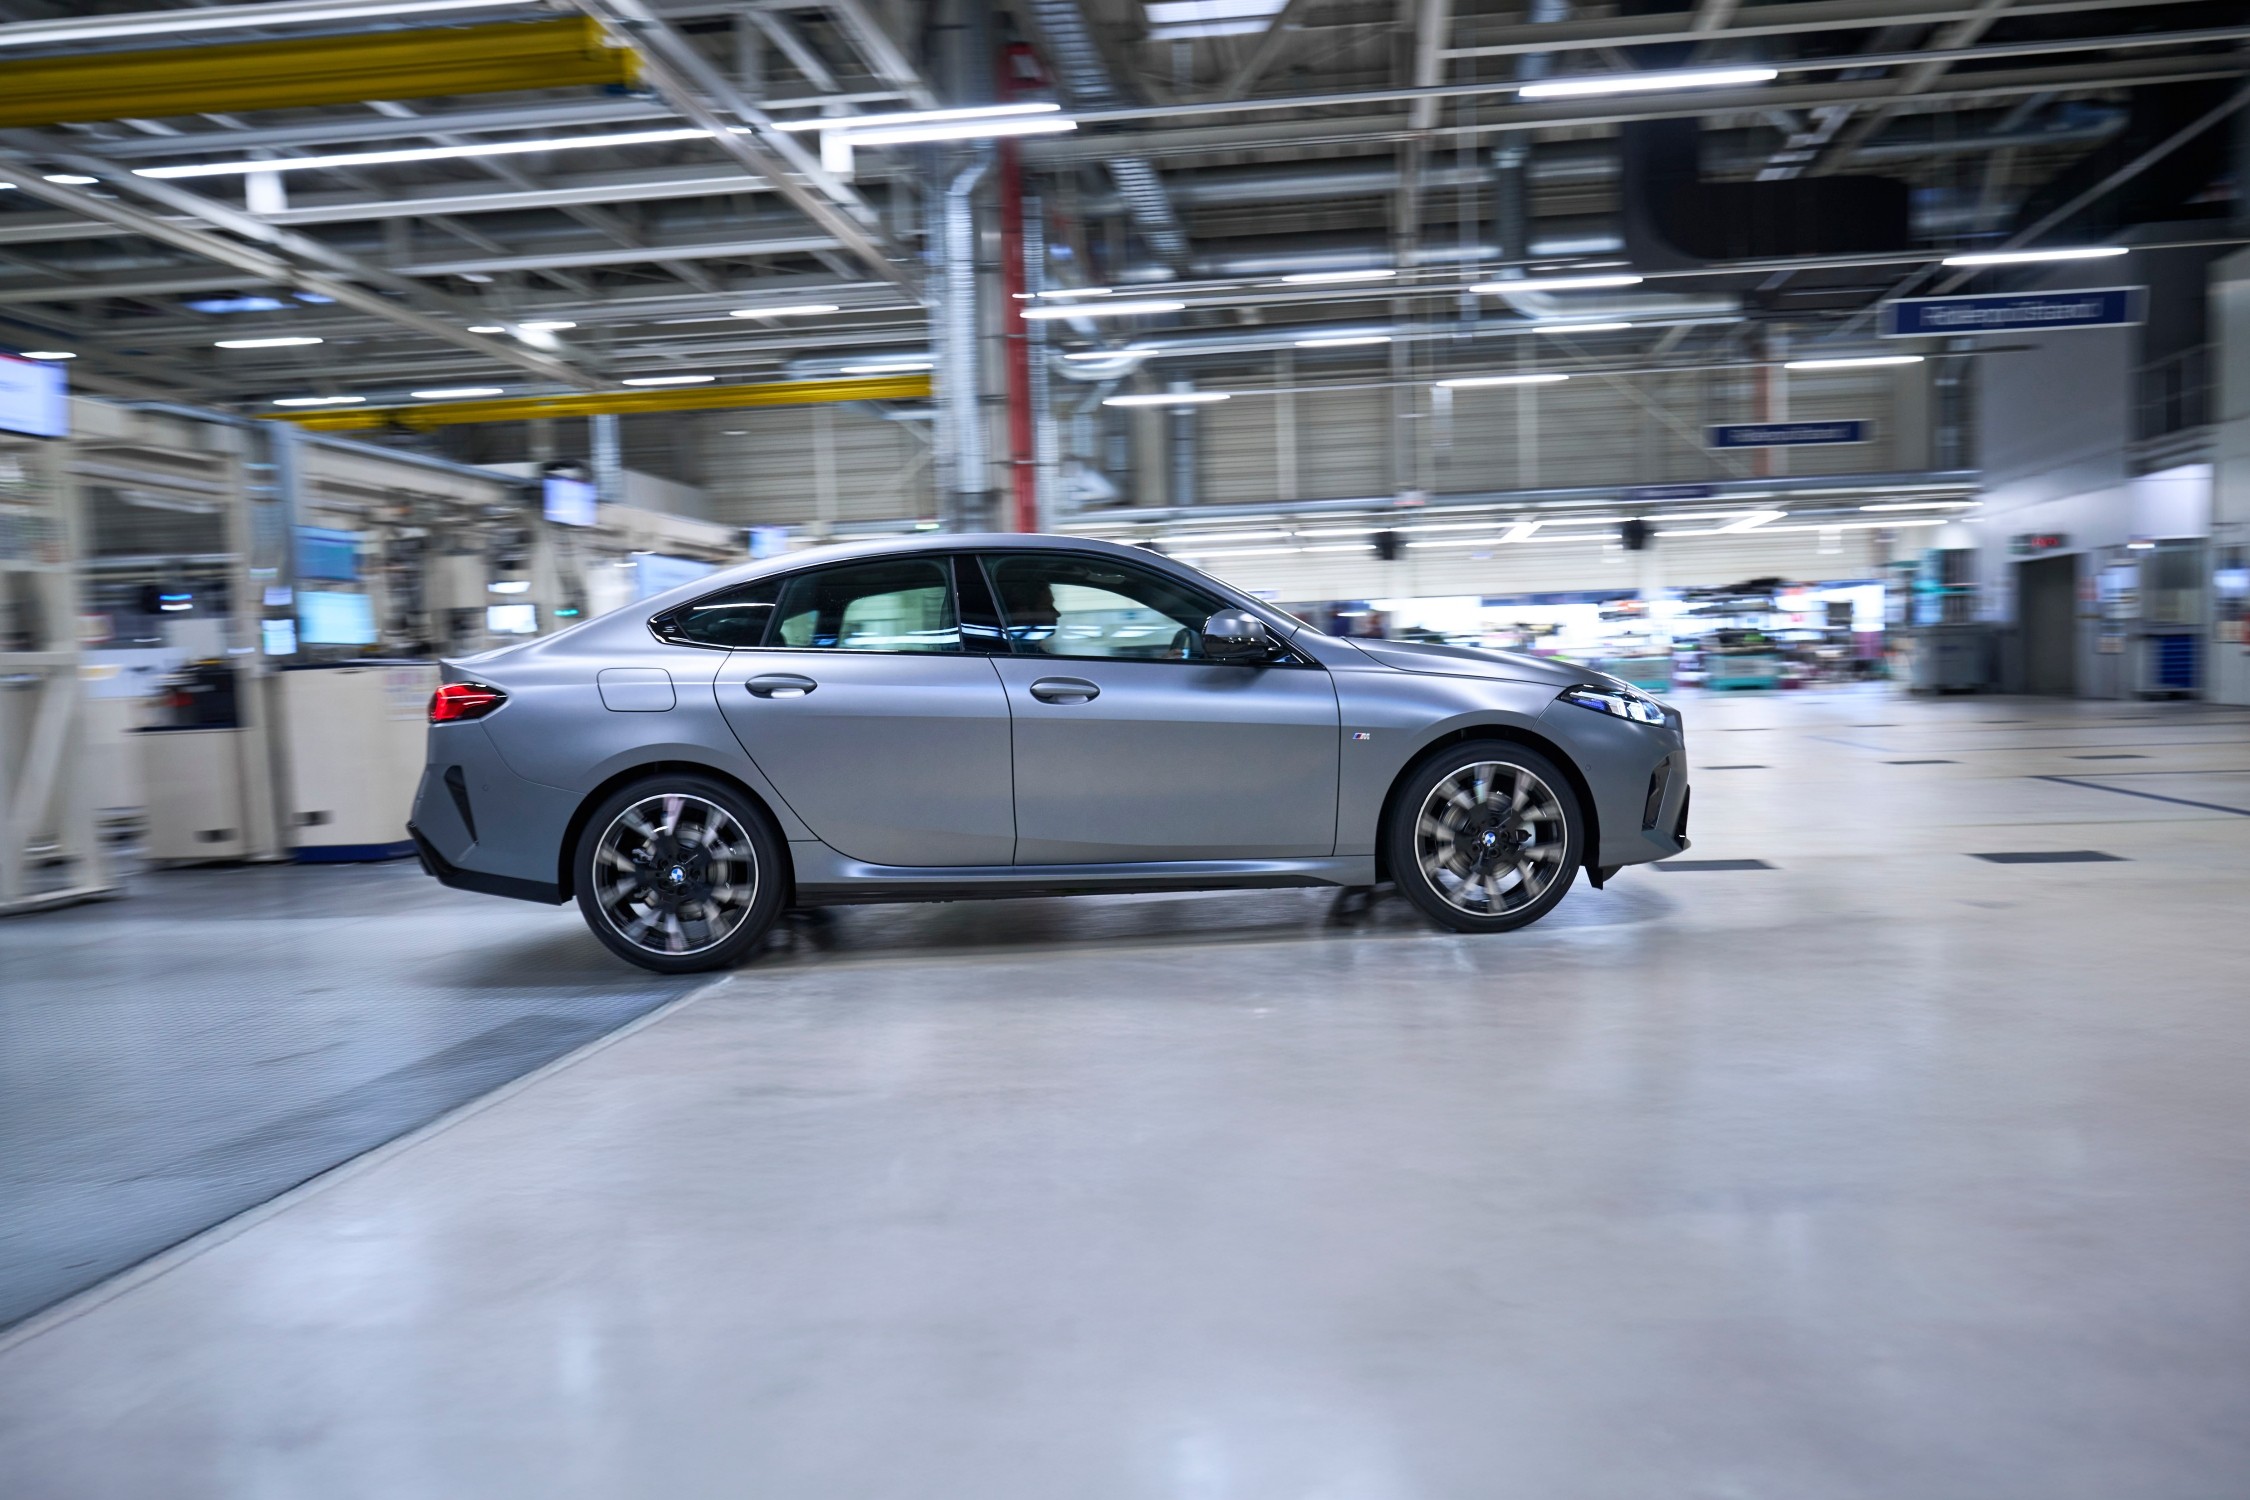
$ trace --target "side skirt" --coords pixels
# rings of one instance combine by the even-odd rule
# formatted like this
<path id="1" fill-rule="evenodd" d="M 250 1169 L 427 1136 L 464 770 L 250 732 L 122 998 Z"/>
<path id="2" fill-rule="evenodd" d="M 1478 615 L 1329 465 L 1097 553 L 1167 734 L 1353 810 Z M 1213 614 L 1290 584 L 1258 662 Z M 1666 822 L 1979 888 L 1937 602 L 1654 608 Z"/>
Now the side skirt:
<path id="1" fill-rule="evenodd" d="M 1372 855 L 1282 860 L 1146 862 L 1091 865 L 941 867 L 896 867 L 853 862 L 821 843 L 795 843 L 789 846 L 796 873 L 796 903 L 801 906 L 1016 898 L 1061 895 L 1180 892 L 1197 890 L 1363 886 L 1375 883 Z"/>

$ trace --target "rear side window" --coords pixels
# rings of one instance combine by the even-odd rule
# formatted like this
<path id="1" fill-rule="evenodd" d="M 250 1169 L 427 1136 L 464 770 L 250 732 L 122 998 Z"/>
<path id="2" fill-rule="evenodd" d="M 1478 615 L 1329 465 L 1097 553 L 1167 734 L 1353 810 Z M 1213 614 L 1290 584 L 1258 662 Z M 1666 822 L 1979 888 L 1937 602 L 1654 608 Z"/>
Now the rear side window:
<path id="1" fill-rule="evenodd" d="M 763 643 L 781 591 L 782 580 L 762 580 L 742 585 L 674 608 L 650 621 L 657 636 L 672 643 L 724 649 L 755 647 Z"/>
<path id="2" fill-rule="evenodd" d="M 851 564 L 799 574 L 788 579 L 768 644 L 774 647 L 899 652 L 950 652 L 962 650 L 961 633 L 954 605 L 951 569 L 947 559 L 920 557 Z"/>

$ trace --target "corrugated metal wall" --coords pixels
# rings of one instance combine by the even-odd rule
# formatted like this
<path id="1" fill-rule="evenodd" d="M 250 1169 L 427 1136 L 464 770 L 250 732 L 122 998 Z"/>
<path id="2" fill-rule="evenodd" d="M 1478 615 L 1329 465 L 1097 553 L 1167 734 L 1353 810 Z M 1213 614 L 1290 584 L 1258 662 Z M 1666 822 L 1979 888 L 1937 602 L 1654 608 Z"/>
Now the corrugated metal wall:
<path id="1" fill-rule="evenodd" d="M 767 524 L 805 525 L 926 516 L 935 514 L 929 424 L 886 420 L 859 405 L 756 409 L 683 416 L 700 480 L 709 495 L 710 519 L 732 525 Z"/>
<path id="2" fill-rule="evenodd" d="M 1721 480 L 1758 473 L 1755 454 L 1713 452 L 1703 445 L 1708 424 L 1753 419 L 1757 398 L 1750 372 L 1729 370 L 1606 377 L 1580 375 L 1566 384 L 1427 392 L 1410 440 L 1429 445 L 1431 483 L 1439 494 Z M 704 413 L 627 424 L 626 462 L 703 484 L 711 495 L 711 519 L 729 524 L 838 524 L 935 515 L 930 424 L 886 420 L 866 406 L 844 405 Z M 1200 503 L 1219 505 L 1383 497 L 1394 489 L 1392 391 L 1384 386 L 1291 389 L 1285 364 L 1265 384 L 1236 383 L 1233 399 L 1196 411 Z M 1769 472 L 1847 474 L 1921 469 L 1928 463 L 1918 401 L 1922 367 L 1795 375 L 1780 396 L 1789 420 L 1860 418 L 1873 423 L 1873 441 L 1778 454 Z M 1158 472 L 1131 487 L 1154 504 L 1166 494 L 1166 476 Z M 1168 414 L 1150 409 L 1131 418 L 1159 433 Z M 1156 443 L 1135 445 L 1145 454 L 1165 451 Z"/>

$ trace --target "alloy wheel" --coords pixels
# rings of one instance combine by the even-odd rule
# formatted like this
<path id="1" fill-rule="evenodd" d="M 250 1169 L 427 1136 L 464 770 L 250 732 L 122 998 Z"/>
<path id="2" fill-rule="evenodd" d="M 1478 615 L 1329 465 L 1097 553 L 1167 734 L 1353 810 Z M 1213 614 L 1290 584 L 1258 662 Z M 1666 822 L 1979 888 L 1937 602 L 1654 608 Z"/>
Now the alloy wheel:
<path id="1" fill-rule="evenodd" d="M 1489 761 L 1460 766 L 1439 781 L 1426 796 L 1415 826 L 1415 849 L 1418 865 L 1433 890 L 1451 906 L 1473 917 L 1496 917 L 1515 913 L 1539 901 L 1565 872 L 1566 829 L 1561 801 L 1540 777 L 1520 765 Z"/>
<path id="2" fill-rule="evenodd" d="M 759 863 L 750 836 L 732 813 L 709 799 L 681 793 L 661 793 L 630 804 L 611 821 L 594 851 L 592 873 L 596 906 L 624 941 L 649 953 L 678 957 L 706 951 L 726 941 L 748 918 L 758 893 Z"/>

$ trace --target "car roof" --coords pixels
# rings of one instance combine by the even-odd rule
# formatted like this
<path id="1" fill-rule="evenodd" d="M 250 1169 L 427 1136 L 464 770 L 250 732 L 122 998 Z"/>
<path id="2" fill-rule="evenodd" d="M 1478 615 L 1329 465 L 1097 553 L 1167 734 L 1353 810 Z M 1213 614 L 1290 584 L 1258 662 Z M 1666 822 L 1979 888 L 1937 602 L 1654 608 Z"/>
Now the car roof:
<path id="1" fill-rule="evenodd" d="M 637 611 L 644 617 L 743 582 L 853 559 L 926 553 L 979 552 L 1024 550 L 1084 552 L 1130 560 L 1184 577 L 1202 587 L 1215 587 L 1233 602 L 1252 609 L 1274 625 L 1288 620 L 1262 601 L 1152 549 L 1081 536 L 1046 533 L 981 533 L 925 532 L 823 545 L 738 565 L 690 582 L 642 602 Z"/>

